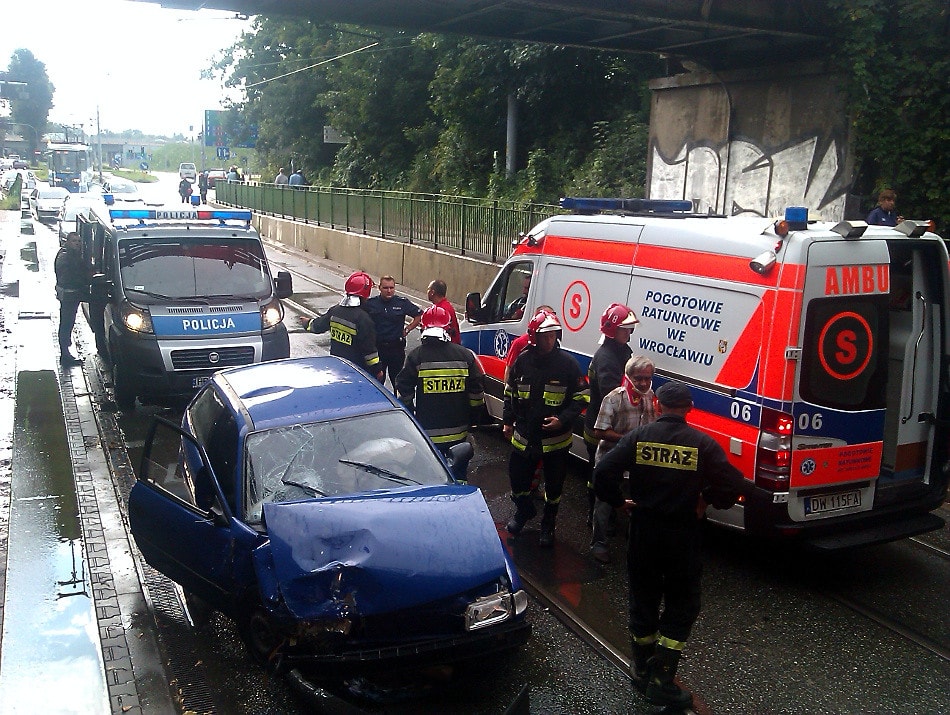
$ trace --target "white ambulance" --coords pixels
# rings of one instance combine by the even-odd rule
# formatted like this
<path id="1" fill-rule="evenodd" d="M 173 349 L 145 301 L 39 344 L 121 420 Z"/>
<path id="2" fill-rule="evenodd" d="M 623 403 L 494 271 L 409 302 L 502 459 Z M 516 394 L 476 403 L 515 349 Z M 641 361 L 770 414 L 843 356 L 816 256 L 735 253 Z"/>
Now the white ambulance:
<path id="1" fill-rule="evenodd" d="M 468 295 L 461 341 L 480 357 L 488 378 L 486 392 L 493 415 L 500 415 L 506 352 L 539 305 L 554 306 L 563 326 L 562 347 L 572 353 L 585 371 L 598 344 L 600 315 L 611 302 L 626 302 L 641 319 L 629 342 L 634 354 L 648 355 L 658 366 L 654 388 L 671 378 L 691 385 L 695 406 L 688 421 L 717 440 L 749 482 L 743 501 L 728 512 L 710 510 L 708 518 L 749 533 L 798 539 L 820 548 L 839 548 L 896 539 L 943 527 L 943 519 L 929 512 L 941 506 L 947 495 L 950 400 L 950 314 L 950 274 L 946 244 L 923 222 L 905 221 L 897 228 L 809 221 L 806 208 L 790 208 L 783 220 L 691 214 L 691 203 L 629 199 L 563 199 L 562 205 L 575 213 L 545 219 L 521 239 L 485 295 Z M 523 302 L 526 309 L 507 310 Z"/>

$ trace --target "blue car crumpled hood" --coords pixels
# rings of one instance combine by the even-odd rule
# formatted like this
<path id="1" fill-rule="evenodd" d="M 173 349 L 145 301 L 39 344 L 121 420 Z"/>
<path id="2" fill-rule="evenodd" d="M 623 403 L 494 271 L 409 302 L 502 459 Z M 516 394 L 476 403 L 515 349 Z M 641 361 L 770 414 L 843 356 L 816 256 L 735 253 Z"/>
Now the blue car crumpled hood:
<path id="1" fill-rule="evenodd" d="M 341 616 L 348 612 L 365 616 L 396 611 L 466 591 L 507 574 L 503 547 L 483 495 L 475 486 L 442 485 L 431 487 L 417 487 L 338 498 L 328 498 L 289 503 L 264 503 L 264 515 L 270 542 L 270 557 L 277 585 L 289 610 L 299 619 L 314 619 Z"/>

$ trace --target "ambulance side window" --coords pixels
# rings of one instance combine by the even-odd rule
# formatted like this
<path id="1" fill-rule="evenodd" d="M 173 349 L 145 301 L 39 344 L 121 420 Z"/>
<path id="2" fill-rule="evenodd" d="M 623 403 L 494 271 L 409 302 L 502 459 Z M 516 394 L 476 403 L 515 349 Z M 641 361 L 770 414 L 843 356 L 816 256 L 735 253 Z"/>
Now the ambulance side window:
<path id="1" fill-rule="evenodd" d="M 487 322 L 510 321 L 520 321 L 529 305 L 528 299 L 534 265 L 530 260 L 509 265 L 499 277 L 484 300 L 483 306 L 488 312 Z"/>

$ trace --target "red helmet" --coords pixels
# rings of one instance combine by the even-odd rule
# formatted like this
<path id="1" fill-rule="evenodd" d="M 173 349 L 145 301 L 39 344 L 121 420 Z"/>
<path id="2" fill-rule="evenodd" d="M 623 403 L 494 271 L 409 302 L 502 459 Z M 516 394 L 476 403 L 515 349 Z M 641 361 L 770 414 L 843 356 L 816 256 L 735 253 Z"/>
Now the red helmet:
<path id="1" fill-rule="evenodd" d="M 446 309 L 437 305 L 433 305 L 423 312 L 421 319 L 422 329 L 435 328 L 447 329 L 451 324 L 451 317 Z"/>
<path id="2" fill-rule="evenodd" d="M 357 271 L 350 275 L 345 282 L 345 293 L 348 295 L 358 296 L 362 298 L 369 298 L 372 289 L 375 285 L 373 279 L 366 273 L 362 271 Z"/>
<path id="3" fill-rule="evenodd" d="M 529 345 L 536 345 L 537 341 L 537 335 L 541 333 L 556 331 L 561 331 L 561 326 L 556 315 L 552 312 L 542 309 L 537 312 L 530 320 L 527 327 L 528 341 Z"/>
<path id="4" fill-rule="evenodd" d="M 612 339 L 616 337 L 616 331 L 618 327 L 633 329 L 639 321 L 632 309 L 625 305 L 618 303 L 612 303 L 604 312 L 601 317 L 601 332 L 607 337 Z"/>

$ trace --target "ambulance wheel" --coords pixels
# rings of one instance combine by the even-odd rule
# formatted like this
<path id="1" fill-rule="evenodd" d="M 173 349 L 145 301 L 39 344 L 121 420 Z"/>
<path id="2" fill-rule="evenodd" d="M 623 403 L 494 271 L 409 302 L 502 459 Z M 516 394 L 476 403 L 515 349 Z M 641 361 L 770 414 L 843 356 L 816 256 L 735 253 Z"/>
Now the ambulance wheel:
<path id="1" fill-rule="evenodd" d="M 122 361 L 116 358 L 113 353 L 112 368 L 112 374 L 116 405 L 122 410 L 131 411 L 134 407 L 136 396 L 134 388 L 126 372 L 125 366 Z"/>

